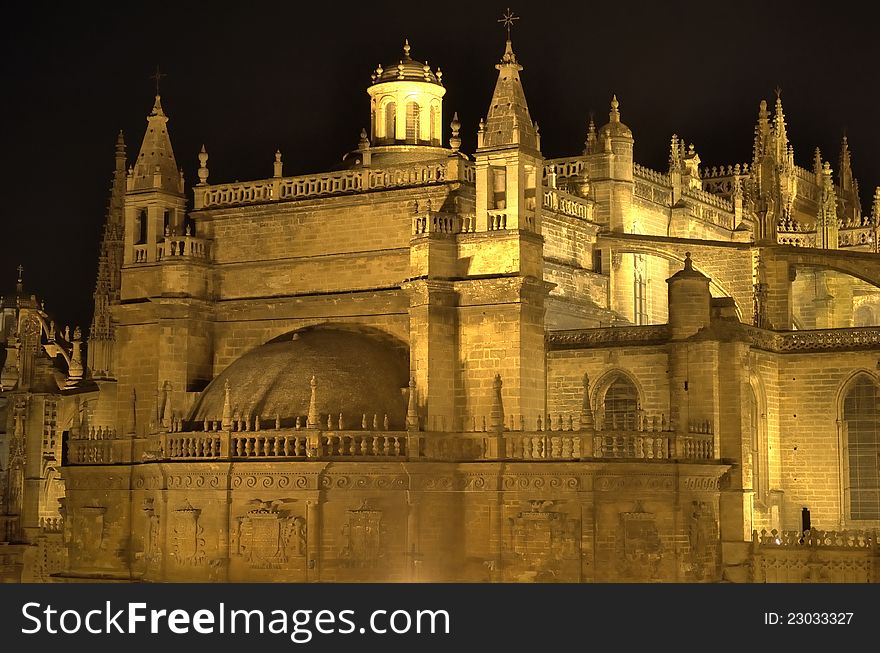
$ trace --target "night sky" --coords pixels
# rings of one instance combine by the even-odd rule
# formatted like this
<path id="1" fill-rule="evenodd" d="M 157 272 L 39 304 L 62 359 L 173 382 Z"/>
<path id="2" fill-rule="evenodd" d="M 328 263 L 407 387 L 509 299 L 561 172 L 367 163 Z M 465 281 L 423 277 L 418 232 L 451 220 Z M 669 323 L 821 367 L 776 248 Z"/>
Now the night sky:
<path id="1" fill-rule="evenodd" d="M 0 295 L 14 290 L 16 265 L 24 265 L 25 289 L 46 299 L 46 308 L 58 322 L 89 326 L 99 243 L 113 167 L 114 142 L 119 128 L 125 131 L 130 163 L 140 146 L 155 87 L 150 77 L 158 64 L 165 74 L 160 89 L 178 165 L 184 167 L 190 200 L 202 142 L 209 152 L 210 183 L 271 177 L 274 150 L 283 151 L 285 176 L 332 169 L 357 142 L 359 131 L 370 123 L 367 88 L 373 68 L 399 60 L 404 36 L 410 39 L 413 58 L 442 66 L 447 93 L 444 100 L 444 144 L 453 110 L 461 116 L 464 151 L 473 152 L 477 122 L 486 114 L 504 44 L 504 29 L 496 22 L 509 3 L 315 2 L 195 2 L 135 2 L 112 11 L 82 3 L 34 4 L 4 18 L 2 54 L 4 154 L 2 158 L 3 214 L 0 235 Z M 580 153 L 590 110 L 604 125 L 612 92 L 619 96 L 622 120 L 634 130 L 636 161 L 665 172 L 672 132 L 695 144 L 705 166 L 750 161 L 758 103 L 780 87 L 797 164 L 810 169 L 816 145 L 836 170 L 841 136 L 847 132 L 865 213 L 880 178 L 880 44 L 873 15 L 852 3 L 707 2 L 700 3 L 534 2 L 510 5 L 520 19 L 513 30 L 513 46 L 524 68 L 523 81 L 532 116 L 539 124 L 546 158 Z"/>

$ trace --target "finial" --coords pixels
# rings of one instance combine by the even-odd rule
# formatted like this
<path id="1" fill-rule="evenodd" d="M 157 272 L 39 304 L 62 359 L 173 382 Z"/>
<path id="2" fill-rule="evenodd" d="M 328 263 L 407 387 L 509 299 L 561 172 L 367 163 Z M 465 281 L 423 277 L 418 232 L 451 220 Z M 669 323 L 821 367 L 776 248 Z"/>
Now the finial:
<path id="1" fill-rule="evenodd" d="M 403 51 L 405 59 L 409 59 L 410 58 L 410 54 L 411 48 L 407 38 L 405 38 L 405 41 L 403 47 Z"/>
<path id="2" fill-rule="evenodd" d="M 442 86 L 442 79 L 443 73 L 440 67 L 438 65 L 438 67 L 435 74 L 437 79 L 437 83 Z"/>
<path id="3" fill-rule="evenodd" d="M 121 129 L 118 133 L 116 144 L 116 156 L 124 158 L 125 154 L 125 147 L 124 134 Z"/>
<path id="4" fill-rule="evenodd" d="M 684 270 L 689 271 L 693 271 L 693 265 L 691 257 L 691 253 L 689 251 L 685 253 Z"/>
<path id="5" fill-rule="evenodd" d="M 277 148 L 274 156 L 273 169 L 273 176 L 277 178 L 282 176 L 283 166 L 282 159 L 282 155 L 281 150 Z"/>
<path id="6" fill-rule="evenodd" d="M 453 152 L 457 152 L 461 145 L 461 138 L 459 136 L 461 125 L 456 111 L 450 124 L 451 131 L 450 146 Z"/>
<path id="7" fill-rule="evenodd" d="M 611 109 L 609 116 L 611 122 L 619 122 L 619 102 L 615 94 L 614 94 L 610 103 Z"/>
<path id="8" fill-rule="evenodd" d="M 16 269 L 18 274 L 16 288 L 17 292 L 22 292 L 23 286 L 23 274 L 24 268 L 20 263 Z"/>
<path id="9" fill-rule="evenodd" d="M 370 148 L 370 142 L 365 128 L 362 128 L 360 132 L 359 143 L 359 149 L 363 150 Z"/>
<path id="10" fill-rule="evenodd" d="M 778 84 L 775 89 L 775 93 L 777 100 L 777 104 L 780 103 L 781 99 L 781 94 L 782 90 L 780 86 Z"/>
<path id="11" fill-rule="evenodd" d="M 206 184 L 208 179 L 209 171 L 206 165 L 208 159 L 208 155 L 204 144 L 203 143 L 198 157 L 200 165 L 198 172 L 198 176 L 201 184 Z"/>

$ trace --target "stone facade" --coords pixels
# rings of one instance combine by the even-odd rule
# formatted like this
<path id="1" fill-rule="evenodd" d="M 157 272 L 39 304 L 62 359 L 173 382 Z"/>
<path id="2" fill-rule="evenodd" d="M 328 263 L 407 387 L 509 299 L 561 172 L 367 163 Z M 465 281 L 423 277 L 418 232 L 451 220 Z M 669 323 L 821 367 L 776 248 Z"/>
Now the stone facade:
<path id="1" fill-rule="evenodd" d="M 810 171 L 796 166 L 781 102 L 760 104 L 752 163 L 704 168 L 694 146 L 673 135 L 667 172 L 649 170 L 632 161 L 634 137 L 614 96 L 607 125 L 588 127 L 585 150 L 577 156 L 545 160 L 523 88 L 520 64 L 509 39 L 497 68 L 498 80 L 472 156 L 462 152 L 457 115 L 442 138 L 443 75 L 409 56 L 373 72 L 370 125 L 340 171 L 285 178 L 281 152 L 275 154 L 273 178 L 247 182 L 211 184 L 205 147 L 191 204 L 172 149 L 167 117 L 157 95 L 138 156 L 130 163 L 121 134 L 98 271 L 94 320 L 85 343 L 79 329 L 58 328 L 21 280 L 0 311 L 3 343 L 0 442 L 1 578 L 14 581 L 106 581 L 876 582 L 880 509 L 878 374 L 880 339 L 879 189 L 870 215 L 863 215 L 845 141 L 837 180 L 819 155 Z"/>

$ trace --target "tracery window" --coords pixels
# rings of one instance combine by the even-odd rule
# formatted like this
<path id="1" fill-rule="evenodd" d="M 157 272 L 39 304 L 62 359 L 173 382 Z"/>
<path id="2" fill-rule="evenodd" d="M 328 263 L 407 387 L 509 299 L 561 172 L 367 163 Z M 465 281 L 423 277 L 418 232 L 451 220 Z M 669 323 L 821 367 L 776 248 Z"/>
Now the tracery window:
<path id="1" fill-rule="evenodd" d="M 603 400 L 604 428 L 633 429 L 637 428 L 638 421 L 639 399 L 638 391 L 632 381 L 623 375 L 618 375 L 608 387 Z"/>

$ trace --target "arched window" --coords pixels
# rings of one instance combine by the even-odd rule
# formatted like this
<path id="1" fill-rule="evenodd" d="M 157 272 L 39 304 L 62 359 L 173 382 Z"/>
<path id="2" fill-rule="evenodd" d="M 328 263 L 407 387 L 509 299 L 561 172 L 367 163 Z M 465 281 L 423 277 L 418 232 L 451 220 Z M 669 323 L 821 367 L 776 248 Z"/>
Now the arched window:
<path id="1" fill-rule="evenodd" d="M 866 375 L 861 375 L 852 384 L 845 396 L 843 407 L 845 446 L 845 455 L 844 459 L 846 471 L 843 481 L 848 498 L 850 518 L 856 520 L 880 520 L 880 407 L 878 407 L 878 385 Z"/>
<path id="2" fill-rule="evenodd" d="M 135 228 L 135 244 L 145 244 L 147 240 L 147 211 L 144 208 L 137 213 Z"/>
<path id="3" fill-rule="evenodd" d="M 435 145 L 439 145 L 441 140 L 440 135 L 440 121 L 439 108 L 436 106 L 432 106 L 430 114 L 430 138 Z"/>
<path id="4" fill-rule="evenodd" d="M 390 102 L 386 105 L 385 112 L 385 138 L 394 141 L 396 137 L 396 102 Z"/>
<path id="5" fill-rule="evenodd" d="M 604 428 L 632 429 L 636 429 L 638 422 L 639 398 L 638 391 L 634 384 L 625 376 L 619 374 L 608 387 L 603 400 Z"/>
<path id="6" fill-rule="evenodd" d="M 406 106 L 406 141 L 409 143 L 416 143 L 420 138 L 420 106 L 414 101 L 409 101 Z"/>

